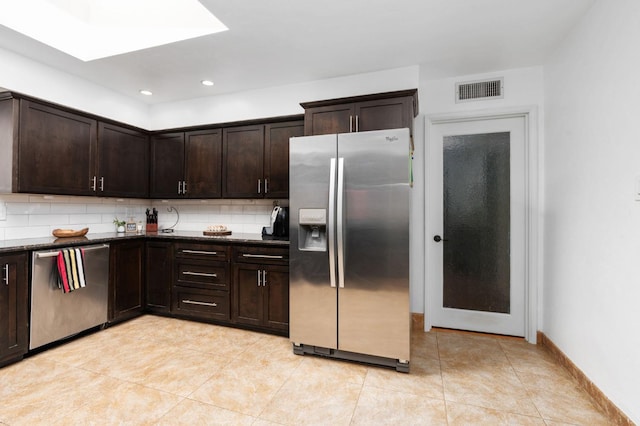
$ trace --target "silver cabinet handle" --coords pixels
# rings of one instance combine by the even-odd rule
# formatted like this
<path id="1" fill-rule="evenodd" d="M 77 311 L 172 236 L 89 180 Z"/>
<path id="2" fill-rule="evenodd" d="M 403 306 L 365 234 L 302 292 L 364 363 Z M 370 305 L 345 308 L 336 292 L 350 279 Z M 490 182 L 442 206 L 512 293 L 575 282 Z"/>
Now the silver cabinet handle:
<path id="1" fill-rule="evenodd" d="M 106 178 L 102 177 L 100 179 L 100 189 L 103 193 L 104 189 L 104 183 L 105 179 Z"/>
<path id="2" fill-rule="evenodd" d="M 257 191 L 259 195 L 261 192 L 261 179 L 258 179 L 257 187 L 258 191 Z"/>
<path id="3" fill-rule="evenodd" d="M 182 182 L 180 181 L 178 181 L 178 187 L 177 191 L 178 195 L 180 195 L 182 190 L 181 191 Z"/>
<path id="4" fill-rule="evenodd" d="M 353 132 L 353 116 L 350 115 L 349 122 L 350 120 L 349 127 L 349 132 Z"/>
<path id="5" fill-rule="evenodd" d="M 261 271 L 259 270 L 257 270 L 257 286 L 260 287 L 261 285 Z"/>
<path id="6" fill-rule="evenodd" d="M 274 259 L 284 259 L 284 255 L 274 255 L 254 254 L 247 254 L 245 253 L 241 256 L 248 258 L 255 258 Z"/>
<path id="7" fill-rule="evenodd" d="M 268 180 L 266 177 L 264 180 L 264 193 L 267 194 L 268 192 Z"/>
<path id="8" fill-rule="evenodd" d="M 263 286 L 267 287 L 266 286 L 267 284 L 266 277 L 266 270 L 262 270 L 262 280 Z"/>
<path id="9" fill-rule="evenodd" d="M 359 132 L 359 117 L 360 116 L 356 115 L 356 126 L 355 131 L 358 132 Z"/>
<path id="10" fill-rule="evenodd" d="M 3 268 L 4 270 L 4 276 L 3 281 L 4 281 L 6 286 L 10 285 L 9 284 L 9 264 L 5 264 Z"/>
<path id="11" fill-rule="evenodd" d="M 184 300 L 183 298 L 182 303 L 186 304 L 199 305 L 204 306 L 217 307 L 217 304 L 215 303 L 204 302 L 196 301 L 185 299 Z"/>
<path id="12" fill-rule="evenodd" d="M 183 248 L 182 253 L 194 254 L 211 255 L 217 255 L 217 252 L 215 251 L 210 251 L 196 250 L 184 249 Z"/>
<path id="13" fill-rule="evenodd" d="M 337 213 L 336 217 L 337 227 L 337 244 L 338 278 L 338 284 L 340 288 L 344 288 L 344 228 L 343 224 L 344 218 L 344 158 L 338 158 L 338 170 L 337 177 L 338 181 L 337 186 Z"/>
<path id="14" fill-rule="evenodd" d="M 56 251 L 52 252 L 39 252 L 35 253 L 36 258 L 44 258 L 57 257 L 60 252 L 61 251 Z M 80 247 L 71 247 L 74 248 L 80 248 L 86 251 L 109 248 L 109 244 L 103 244 L 101 245 L 96 246 Z"/>
<path id="15" fill-rule="evenodd" d="M 185 275 L 197 276 L 208 277 L 212 277 L 216 278 L 217 276 L 217 274 L 213 273 L 203 273 L 199 272 L 183 271 L 182 274 Z"/>
<path id="16" fill-rule="evenodd" d="M 335 246 L 335 200 L 336 162 L 336 158 L 331 158 L 330 167 L 329 197 L 328 204 L 329 208 L 328 217 L 328 235 L 329 257 L 330 281 L 330 286 L 336 288 L 336 269 Z"/>
<path id="17" fill-rule="evenodd" d="M 187 193 L 187 185 L 186 181 L 182 181 L 183 186 L 182 191 L 182 193 L 183 195 Z"/>
<path id="18" fill-rule="evenodd" d="M 91 180 L 92 182 L 91 186 L 91 190 L 95 192 L 96 191 L 97 177 L 98 176 L 92 176 L 94 177 Z"/>

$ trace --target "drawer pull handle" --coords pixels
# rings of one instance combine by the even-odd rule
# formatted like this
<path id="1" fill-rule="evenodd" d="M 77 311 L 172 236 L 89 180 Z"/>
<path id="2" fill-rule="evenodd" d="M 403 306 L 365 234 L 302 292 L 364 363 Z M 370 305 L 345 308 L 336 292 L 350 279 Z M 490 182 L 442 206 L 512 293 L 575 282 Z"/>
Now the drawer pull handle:
<path id="1" fill-rule="evenodd" d="M 275 259 L 284 259 L 284 256 L 282 255 L 273 255 L 253 254 L 247 254 L 245 253 L 241 256 L 248 258 L 256 258 Z"/>
<path id="2" fill-rule="evenodd" d="M 6 286 L 10 285 L 9 284 L 9 264 L 5 264 L 3 268 L 4 270 L 4 274 L 3 281 L 4 281 Z"/>
<path id="3" fill-rule="evenodd" d="M 217 255 L 217 252 L 213 251 L 194 250 L 191 250 L 186 249 L 182 250 L 182 253 L 194 254 L 213 255 Z"/>
<path id="4" fill-rule="evenodd" d="M 199 276 L 208 277 L 217 277 L 217 274 L 213 273 L 203 273 L 199 272 L 183 271 L 182 274 L 185 275 Z"/>
<path id="5" fill-rule="evenodd" d="M 203 302 L 190 300 L 182 300 L 182 303 L 187 304 L 198 305 L 214 307 L 218 307 L 216 303 Z"/>

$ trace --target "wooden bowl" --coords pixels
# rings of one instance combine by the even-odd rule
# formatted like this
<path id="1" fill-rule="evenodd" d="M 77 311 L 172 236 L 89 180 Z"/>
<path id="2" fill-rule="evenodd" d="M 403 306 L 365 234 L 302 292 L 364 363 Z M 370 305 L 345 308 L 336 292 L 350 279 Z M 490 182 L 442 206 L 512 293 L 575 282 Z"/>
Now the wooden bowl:
<path id="1" fill-rule="evenodd" d="M 89 229 L 90 228 L 84 228 L 80 230 L 62 229 L 53 229 L 52 234 L 56 237 L 60 238 L 79 237 L 86 235 Z"/>

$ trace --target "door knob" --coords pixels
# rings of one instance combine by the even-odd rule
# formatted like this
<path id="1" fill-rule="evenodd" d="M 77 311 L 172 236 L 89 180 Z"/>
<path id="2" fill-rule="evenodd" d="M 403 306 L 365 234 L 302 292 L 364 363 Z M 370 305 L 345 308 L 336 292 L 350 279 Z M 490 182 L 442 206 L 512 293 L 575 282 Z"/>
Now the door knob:
<path id="1" fill-rule="evenodd" d="M 435 235 L 433 238 L 433 239 L 435 242 L 448 241 L 447 239 L 443 239 L 440 235 Z"/>

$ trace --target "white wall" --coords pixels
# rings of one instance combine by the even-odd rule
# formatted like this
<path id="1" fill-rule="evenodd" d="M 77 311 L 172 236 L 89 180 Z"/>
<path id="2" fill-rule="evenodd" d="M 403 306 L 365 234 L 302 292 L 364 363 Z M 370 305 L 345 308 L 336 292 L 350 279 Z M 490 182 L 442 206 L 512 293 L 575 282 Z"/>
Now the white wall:
<path id="1" fill-rule="evenodd" d="M 422 66 L 421 72 L 419 92 L 421 115 L 424 115 L 423 126 L 432 116 L 470 113 L 470 115 L 480 112 L 492 112 L 533 107 L 537 112 L 537 122 L 530 124 L 537 126 L 538 140 L 538 145 L 542 146 L 543 142 L 542 131 L 544 120 L 543 96 L 544 82 L 542 67 L 534 67 L 497 71 L 484 74 L 468 75 L 438 79 L 429 79 L 430 66 Z M 455 103 L 455 82 L 464 82 L 487 79 L 504 77 L 504 95 L 503 99 L 483 100 L 459 103 Z M 412 287 L 412 312 L 424 312 L 426 279 L 422 279 L 425 285 Z M 426 153 L 425 143 L 426 133 L 421 140 L 416 141 L 417 155 L 421 155 L 419 163 L 425 170 L 428 166 L 428 160 L 424 157 Z M 425 174 L 421 169 L 419 177 L 423 180 L 419 185 L 424 194 L 425 186 Z M 422 247 L 420 262 L 425 265 L 424 247 Z M 542 286 L 538 287 L 538 300 L 542 300 Z M 541 303 L 538 307 L 538 318 L 541 319 Z M 424 244 L 430 243 L 430 239 L 423 240 Z M 421 214 L 424 221 L 424 207 Z M 429 276 L 423 270 L 423 277 Z M 422 196 L 423 202 L 429 203 Z"/>
<path id="2" fill-rule="evenodd" d="M 640 260 L 640 202 L 634 200 L 635 179 L 640 175 L 640 146 L 638 126 L 640 90 L 638 79 L 640 75 L 640 3 L 636 0 L 599 0 L 564 42 L 545 67 L 546 152 L 545 267 L 544 332 L 611 400 L 636 422 L 640 423 L 640 282 L 638 275 Z"/>
<path id="3" fill-rule="evenodd" d="M 0 87 L 93 114 L 101 116 L 146 129 L 149 125 L 149 113 L 147 105 L 88 81 L 42 64 L 4 49 L 0 48 Z"/>
<path id="4" fill-rule="evenodd" d="M 383 71 L 347 76 L 270 88 L 162 104 L 151 106 L 151 130 L 166 129 L 196 125 L 228 122 L 259 118 L 300 114 L 304 112 L 299 102 L 304 102 L 416 88 L 418 87 L 418 66 L 414 66 Z"/>
<path id="5" fill-rule="evenodd" d="M 542 106 L 543 102 L 543 67 L 534 67 L 504 70 L 481 74 L 459 76 L 434 80 L 427 79 L 425 72 L 421 72 L 420 87 L 421 112 L 427 115 L 446 113 L 458 113 L 466 111 L 478 111 L 502 109 L 535 105 Z M 455 103 L 455 83 L 504 77 L 504 95 L 503 99 L 483 100 Z"/>

